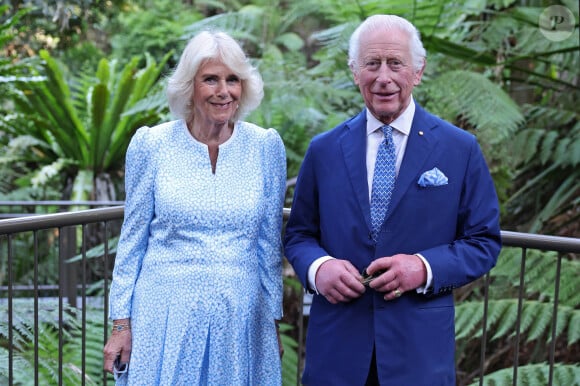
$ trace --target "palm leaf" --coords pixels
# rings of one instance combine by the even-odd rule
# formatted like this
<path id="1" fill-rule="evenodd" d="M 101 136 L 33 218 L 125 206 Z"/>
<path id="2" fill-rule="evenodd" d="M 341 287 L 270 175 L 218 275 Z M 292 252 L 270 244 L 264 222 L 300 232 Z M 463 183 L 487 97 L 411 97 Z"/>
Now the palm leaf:
<path id="1" fill-rule="evenodd" d="M 138 128 L 144 125 L 151 125 L 159 122 L 158 105 L 152 105 L 149 109 L 139 113 L 135 109 L 135 113 L 127 113 L 136 106 L 139 101 L 144 100 L 150 93 L 155 92 L 163 69 L 173 53 L 169 52 L 158 63 L 151 57 L 147 56 L 146 66 L 132 75 L 132 82 L 120 83 L 115 90 L 116 94 L 125 96 L 128 102 L 123 105 L 123 109 L 114 120 L 109 121 L 111 126 L 115 123 L 114 129 L 110 133 L 110 141 L 104 158 L 102 164 L 102 169 L 107 171 L 113 168 L 123 164 L 126 150 L 133 133 Z M 130 73 L 127 71 L 126 76 Z"/>
<path id="2" fill-rule="evenodd" d="M 61 67 L 56 60 L 51 57 L 48 51 L 41 50 L 39 55 L 44 61 L 44 69 L 47 77 L 47 81 L 44 85 L 47 89 L 42 88 L 42 93 L 41 98 L 45 98 L 47 110 L 51 111 L 52 124 L 48 129 L 58 140 L 60 146 L 68 157 L 86 162 L 88 154 L 88 134 L 77 114 L 72 104 L 71 92 L 67 84 L 64 79 Z"/>

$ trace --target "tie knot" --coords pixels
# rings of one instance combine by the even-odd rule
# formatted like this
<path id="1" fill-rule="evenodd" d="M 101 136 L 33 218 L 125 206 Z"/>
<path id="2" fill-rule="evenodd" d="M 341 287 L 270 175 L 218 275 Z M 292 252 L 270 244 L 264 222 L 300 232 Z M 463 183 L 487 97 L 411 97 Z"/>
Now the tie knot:
<path id="1" fill-rule="evenodd" d="M 385 125 L 381 127 L 382 133 L 383 131 L 384 136 L 388 138 L 389 137 L 392 135 L 392 130 L 393 128 L 389 125 Z"/>

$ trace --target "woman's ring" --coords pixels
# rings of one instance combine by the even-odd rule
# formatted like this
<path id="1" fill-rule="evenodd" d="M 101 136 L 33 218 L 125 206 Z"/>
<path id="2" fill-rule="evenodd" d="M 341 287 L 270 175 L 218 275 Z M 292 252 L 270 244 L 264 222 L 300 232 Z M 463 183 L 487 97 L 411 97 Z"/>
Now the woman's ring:
<path id="1" fill-rule="evenodd" d="M 394 291 L 395 297 L 397 297 L 397 298 L 401 296 L 401 292 L 398 288 Z"/>

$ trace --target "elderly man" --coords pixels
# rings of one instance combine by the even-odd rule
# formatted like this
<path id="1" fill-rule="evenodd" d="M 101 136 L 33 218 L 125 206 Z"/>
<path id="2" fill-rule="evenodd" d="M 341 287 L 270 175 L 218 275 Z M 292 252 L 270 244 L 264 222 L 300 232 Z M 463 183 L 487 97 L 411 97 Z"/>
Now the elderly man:
<path id="1" fill-rule="evenodd" d="M 486 162 L 474 136 L 426 112 L 413 100 L 412 90 L 420 83 L 425 66 L 425 51 L 416 28 L 405 19 L 391 15 L 375 15 L 364 21 L 350 38 L 349 65 L 366 107 L 357 115 L 313 139 L 306 154 L 297 180 L 292 208 L 285 235 L 285 253 L 305 288 L 314 293 L 309 322 L 303 383 L 307 385 L 377 385 L 416 386 L 455 385 L 454 344 L 454 306 L 452 290 L 485 275 L 495 264 L 501 247 L 498 200 Z"/>

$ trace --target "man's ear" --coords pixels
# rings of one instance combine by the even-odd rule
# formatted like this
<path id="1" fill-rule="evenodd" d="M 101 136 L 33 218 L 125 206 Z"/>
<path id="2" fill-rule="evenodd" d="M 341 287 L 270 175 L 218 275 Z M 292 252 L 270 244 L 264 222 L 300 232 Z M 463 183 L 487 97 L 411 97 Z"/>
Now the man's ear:
<path id="1" fill-rule="evenodd" d="M 353 76 L 354 83 L 358 86 L 359 84 L 359 79 L 358 72 L 353 63 L 349 64 L 349 67 Z"/>
<path id="2" fill-rule="evenodd" d="M 415 87 L 416 86 L 420 84 L 426 65 L 426 59 L 423 59 L 423 64 L 419 71 L 418 69 L 418 71 L 415 72 L 414 81 L 413 83 Z"/>

